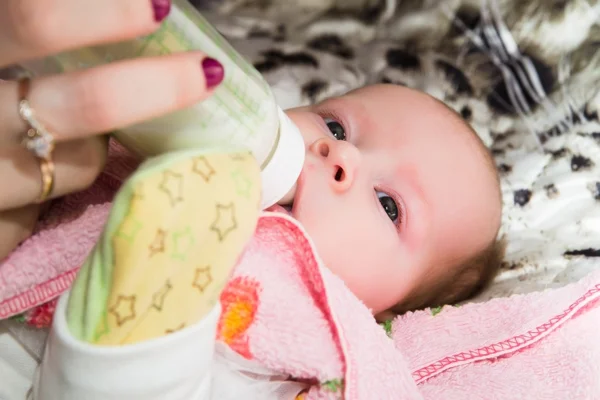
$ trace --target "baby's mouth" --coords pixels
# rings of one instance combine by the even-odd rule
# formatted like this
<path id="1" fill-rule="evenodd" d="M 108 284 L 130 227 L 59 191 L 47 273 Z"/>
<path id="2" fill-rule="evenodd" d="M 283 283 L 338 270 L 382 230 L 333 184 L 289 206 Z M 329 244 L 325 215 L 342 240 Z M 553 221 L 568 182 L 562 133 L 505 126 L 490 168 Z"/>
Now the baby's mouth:
<path id="1" fill-rule="evenodd" d="M 285 214 L 289 216 L 293 216 L 292 211 L 293 205 L 293 201 L 292 204 L 286 205 L 282 205 L 276 204 L 266 209 L 266 211 Z"/>

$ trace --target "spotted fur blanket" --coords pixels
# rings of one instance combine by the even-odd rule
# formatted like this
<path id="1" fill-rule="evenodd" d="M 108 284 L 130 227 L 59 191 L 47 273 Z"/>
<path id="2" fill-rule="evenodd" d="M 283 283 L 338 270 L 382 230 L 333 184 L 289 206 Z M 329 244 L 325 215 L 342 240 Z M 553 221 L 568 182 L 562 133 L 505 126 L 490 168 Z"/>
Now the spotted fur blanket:
<path id="1" fill-rule="evenodd" d="M 273 86 L 281 104 L 286 107 L 312 103 L 369 83 L 388 82 L 420 89 L 442 100 L 457 111 L 470 123 L 493 152 L 501 175 L 505 206 L 503 231 L 509 243 L 505 262 L 496 283 L 477 300 L 561 286 L 578 279 L 600 265 L 600 123 L 598 117 L 600 78 L 600 29 L 599 25 L 600 0 L 300 0 L 199 0 L 195 3 L 239 49 L 252 60 Z"/>

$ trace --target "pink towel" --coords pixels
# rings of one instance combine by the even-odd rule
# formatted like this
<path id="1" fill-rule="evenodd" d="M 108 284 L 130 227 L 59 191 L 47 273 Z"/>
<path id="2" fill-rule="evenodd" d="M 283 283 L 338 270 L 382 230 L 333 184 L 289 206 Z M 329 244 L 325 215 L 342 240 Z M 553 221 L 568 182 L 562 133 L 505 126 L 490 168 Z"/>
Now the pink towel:
<path id="1" fill-rule="evenodd" d="M 70 287 L 77 271 L 91 250 L 100 234 L 107 218 L 112 199 L 121 183 L 134 169 L 138 163 L 135 158 L 115 142 L 111 141 L 107 166 L 104 172 L 90 189 L 53 202 L 50 208 L 41 219 L 33 236 L 26 241 L 0 264 L 0 320 L 18 314 L 55 298 Z"/>
<path id="2" fill-rule="evenodd" d="M 600 399 L 600 307 L 600 271 L 579 282 L 559 289 L 476 304 L 410 313 L 394 320 L 389 338 L 364 305 L 346 288 L 342 281 L 322 266 L 302 230 L 293 220 L 281 215 L 263 214 L 256 233 L 222 296 L 223 312 L 218 336 L 240 354 L 295 379 L 314 383 L 306 398 L 383 399 L 561 399 Z"/>

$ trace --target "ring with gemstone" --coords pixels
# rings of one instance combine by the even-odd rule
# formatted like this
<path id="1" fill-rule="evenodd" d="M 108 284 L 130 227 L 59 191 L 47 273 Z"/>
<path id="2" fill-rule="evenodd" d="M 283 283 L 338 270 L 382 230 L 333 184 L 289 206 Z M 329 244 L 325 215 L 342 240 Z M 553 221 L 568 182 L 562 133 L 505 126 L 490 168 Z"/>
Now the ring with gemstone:
<path id="1" fill-rule="evenodd" d="M 44 202 L 51 194 L 54 184 L 54 164 L 52 159 L 52 155 L 55 145 L 54 136 L 48 131 L 44 125 L 37 120 L 35 113 L 27 98 L 30 90 L 31 82 L 29 78 L 26 77 L 19 80 L 19 113 L 24 122 L 29 126 L 23 140 L 23 145 L 39 160 L 42 179 L 42 188 L 41 193 L 37 200 L 38 203 Z"/>

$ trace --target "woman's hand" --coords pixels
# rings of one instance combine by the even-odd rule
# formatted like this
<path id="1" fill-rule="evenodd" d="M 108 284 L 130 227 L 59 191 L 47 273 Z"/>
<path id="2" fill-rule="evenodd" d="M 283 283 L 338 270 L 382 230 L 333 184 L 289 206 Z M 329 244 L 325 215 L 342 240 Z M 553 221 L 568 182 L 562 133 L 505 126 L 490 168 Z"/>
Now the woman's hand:
<path id="1" fill-rule="evenodd" d="M 0 259 L 7 255 L 17 244 L 31 233 L 39 211 L 38 202 L 84 189 L 91 185 L 104 166 L 108 142 L 104 134 L 119 128 L 189 106 L 209 96 L 211 89 L 223 79 L 223 69 L 219 63 L 195 51 L 153 58 L 143 58 L 118 62 L 90 69 L 34 79 L 30 82 L 0 81 L 0 244 Z M 170 11 L 170 0 L 1 0 L 0 5 L 0 68 L 76 48 L 130 39 L 153 32 Z M 49 138 L 56 144 L 53 152 L 35 152 L 23 145 L 28 131 L 36 137 Z M 29 119 L 19 111 L 23 99 L 34 113 Z"/>

